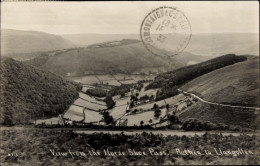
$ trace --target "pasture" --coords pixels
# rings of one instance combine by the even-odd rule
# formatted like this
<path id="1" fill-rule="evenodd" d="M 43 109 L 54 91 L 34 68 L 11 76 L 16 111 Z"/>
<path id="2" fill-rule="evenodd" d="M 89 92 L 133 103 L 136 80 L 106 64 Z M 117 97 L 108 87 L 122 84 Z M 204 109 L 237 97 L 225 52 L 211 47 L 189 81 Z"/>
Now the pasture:
<path id="1" fill-rule="evenodd" d="M 72 77 L 66 77 L 70 80 L 84 84 L 87 84 L 92 85 L 96 83 L 100 84 L 101 83 L 110 85 L 119 86 L 122 84 L 131 84 L 136 83 L 141 80 L 153 80 L 155 76 L 153 75 L 138 75 L 120 74 L 111 75 L 105 74 L 107 75 L 91 75 Z"/>
<path id="2" fill-rule="evenodd" d="M 64 115 L 64 118 L 69 119 L 73 121 L 79 121 L 83 120 L 84 116 L 83 118 L 83 109 L 84 108 L 80 107 L 74 105 L 71 105 L 69 109 L 68 109 Z"/>
<path id="3" fill-rule="evenodd" d="M 101 105 L 89 102 L 80 98 L 76 99 L 78 100 L 75 100 L 74 104 L 77 105 L 85 107 L 91 109 L 98 111 L 100 108 L 100 110 L 107 109 L 107 106 L 105 105 Z"/>
<path id="4" fill-rule="evenodd" d="M 102 101 L 96 100 L 96 98 L 94 97 L 92 97 L 88 95 L 81 92 L 79 92 L 79 97 L 83 99 L 91 102 L 96 103 L 99 105 L 107 106 L 106 105 L 106 103 Z"/>
<path id="5" fill-rule="evenodd" d="M 117 106 L 113 108 L 110 110 L 109 111 L 110 114 L 114 119 L 115 120 L 119 118 L 125 114 L 126 112 L 127 105 L 123 105 L 121 106 Z"/>
<path id="6" fill-rule="evenodd" d="M 97 77 L 93 75 L 89 75 L 89 76 L 74 77 L 66 77 L 69 78 L 69 79 L 74 81 L 77 82 L 84 84 L 91 84 L 91 85 L 95 83 L 100 83 L 100 82 L 97 78 Z"/>
<path id="7" fill-rule="evenodd" d="M 114 79 L 115 80 L 106 80 L 102 81 L 103 83 L 104 84 L 116 86 L 120 86 L 122 84 L 120 82 Z"/>
<path id="8" fill-rule="evenodd" d="M 40 124 L 44 123 L 49 125 L 54 124 L 60 124 L 58 123 L 62 124 L 58 121 L 60 121 L 59 118 L 60 117 L 51 117 L 53 118 L 46 119 L 42 119 L 36 120 L 36 124 Z"/>
<path id="9" fill-rule="evenodd" d="M 159 107 L 164 105 L 165 106 L 167 104 L 172 105 L 179 102 L 181 100 L 185 99 L 185 96 L 183 94 L 179 94 L 179 95 L 174 96 L 166 99 L 150 103 L 142 105 L 135 106 L 133 109 L 141 109 L 145 110 L 153 108 L 154 104 L 158 105 Z"/>
<path id="10" fill-rule="evenodd" d="M 85 118 L 84 122 L 87 123 L 98 122 L 104 117 L 102 115 L 97 112 L 92 111 L 87 109 L 83 110 L 85 111 Z"/>
<path id="11" fill-rule="evenodd" d="M 161 110 L 161 114 L 159 118 L 155 118 L 154 115 L 154 111 L 150 111 L 134 115 L 129 115 L 124 118 L 129 120 L 128 121 L 127 126 L 135 126 L 133 125 L 139 126 L 141 121 L 145 122 L 144 123 L 144 125 L 150 125 L 156 123 L 158 123 L 160 120 L 160 118 L 165 116 L 166 114 L 166 110 L 167 112 L 166 108 L 162 109 Z M 152 120 L 152 123 L 148 122 L 151 120 Z"/>

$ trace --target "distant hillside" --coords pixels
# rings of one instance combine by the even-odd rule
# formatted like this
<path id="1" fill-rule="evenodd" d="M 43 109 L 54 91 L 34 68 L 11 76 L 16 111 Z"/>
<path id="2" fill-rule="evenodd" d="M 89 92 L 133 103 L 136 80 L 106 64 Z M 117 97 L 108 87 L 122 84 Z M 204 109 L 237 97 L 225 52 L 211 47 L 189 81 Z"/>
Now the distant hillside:
<path id="1" fill-rule="evenodd" d="M 75 45 L 71 42 L 67 40 L 60 36 L 41 32 L 33 31 L 24 31 L 18 30 L 4 29 L 2 30 L 1 31 L 1 55 L 5 55 L 8 56 L 8 54 L 23 53 L 28 53 L 45 51 L 56 50 L 75 47 Z"/>
<path id="2" fill-rule="evenodd" d="M 241 33 L 224 33 L 222 34 L 193 34 L 190 41 L 188 45 L 184 51 L 189 52 L 193 54 L 205 56 L 219 56 L 232 53 L 240 55 L 242 54 L 259 55 L 259 34 Z M 63 35 L 64 38 L 78 45 L 84 46 L 93 44 L 97 43 L 101 43 L 109 41 L 119 40 L 126 39 L 134 39 L 141 40 L 139 34 L 73 34 L 69 35 Z"/>
<path id="3" fill-rule="evenodd" d="M 188 46 L 186 47 L 185 51 L 190 52 L 194 54 L 206 56 L 219 56 L 227 54 L 236 54 L 240 55 L 244 54 L 253 55 L 259 55 L 259 34 L 241 33 L 224 33 L 222 34 L 196 34 L 192 35 L 191 39 Z"/>
<path id="4" fill-rule="evenodd" d="M 118 41 L 124 39 L 135 39 L 140 40 L 140 35 L 138 34 L 69 34 L 65 35 L 62 35 L 62 37 L 80 46 L 86 46 L 98 43 L 100 43 L 112 41 Z"/>
<path id="5" fill-rule="evenodd" d="M 45 70 L 64 76 L 68 74 L 71 76 L 79 76 L 91 74 L 111 74 L 122 73 L 133 74 L 131 73 L 139 74 L 143 72 L 148 74 L 150 70 L 151 71 L 163 72 L 175 69 L 186 65 L 190 61 L 195 61 L 200 62 L 208 58 L 205 58 L 185 52 L 177 56 L 172 58 L 162 57 L 156 56 L 147 50 L 141 42 L 137 40 L 124 39 L 120 41 L 114 41 L 91 45 L 91 46 L 84 48 L 71 49 L 51 55 L 42 56 L 26 62 L 27 63 Z"/>
<path id="6" fill-rule="evenodd" d="M 1 57 L 1 65 L 0 72 L 1 70 L 0 95 L 0 123 L 4 123 L 8 124 L 13 123 L 26 123 L 30 120 L 32 120 L 35 118 L 41 118 L 55 116 L 61 113 L 67 109 L 74 101 L 78 96 L 78 92 L 81 88 L 78 84 L 62 79 L 62 78 L 51 73 L 42 71 L 31 66 L 26 65 L 22 63 L 9 58 Z"/>

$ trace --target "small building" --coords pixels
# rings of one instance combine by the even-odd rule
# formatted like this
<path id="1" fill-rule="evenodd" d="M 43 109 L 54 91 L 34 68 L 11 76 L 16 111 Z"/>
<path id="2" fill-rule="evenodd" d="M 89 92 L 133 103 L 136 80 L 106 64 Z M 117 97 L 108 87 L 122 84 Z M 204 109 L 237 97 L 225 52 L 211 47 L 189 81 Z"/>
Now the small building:
<path id="1" fill-rule="evenodd" d="M 104 118 L 103 118 L 99 121 L 99 125 L 105 125 L 106 124 Z"/>
<path id="2" fill-rule="evenodd" d="M 188 105 L 187 105 L 186 101 L 182 101 L 184 102 L 179 103 L 177 108 L 177 112 L 179 112 L 185 109 L 185 107 L 186 109 Z"/>
<path id="3" fill-rule="evenodd" d="M 121 126 L 126 127 L 128 122 L 128 119 L 122 119 L 118 120 L 117 126 L 118 125 L 120 128 Z"/>

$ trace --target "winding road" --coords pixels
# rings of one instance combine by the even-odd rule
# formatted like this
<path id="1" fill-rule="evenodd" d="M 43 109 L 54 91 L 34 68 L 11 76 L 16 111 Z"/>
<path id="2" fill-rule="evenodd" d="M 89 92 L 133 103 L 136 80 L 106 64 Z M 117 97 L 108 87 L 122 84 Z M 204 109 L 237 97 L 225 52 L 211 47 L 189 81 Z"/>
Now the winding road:
<path id="1" fill-rule="evenodd" d="M 182 93 L 187 95 L 191 95 L 192 97 L 196 98 L 202 102 L 213 105 L 221 106 L 226 107 L 236 108 L 247 109 L 249 111 L 259 111 L 259 108 L 255 107 L 251 107 L 239 106 L 235 106 L 226 104 L 216 103 L 208 101 L 207 101 L 192 93 L 179 89 L 177 90 Z"/>

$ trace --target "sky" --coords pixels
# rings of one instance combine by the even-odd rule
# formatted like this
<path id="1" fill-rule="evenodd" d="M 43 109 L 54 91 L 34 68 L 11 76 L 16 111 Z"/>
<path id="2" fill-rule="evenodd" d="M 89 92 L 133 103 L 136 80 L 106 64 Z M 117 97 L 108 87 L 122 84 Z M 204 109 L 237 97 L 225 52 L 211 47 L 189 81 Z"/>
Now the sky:
<path id="1" fill-rule="evenodd" d="M 164 2 L 160 1 L 146 2 L 131 1 L 119 2 L 63 2 L 54 2 L 51 1 L 47 2 L 1 2 L 1 29 L 8 29 L 29 30 L 40 31 L 55 34 L 72 34 L 87 33 L 110 34 L 139 34 L 141 24 L 146 15 L 154 9 L 163 6 L 174 7 L 183 12 L 189 20 L 193 34 L 200 33 L 259 33 L 259 3 L 256 1 L 231 1 L 227 2 L 223 1 L 209 1 L 205 2 L 199 1 L 180 1 Z"/>

